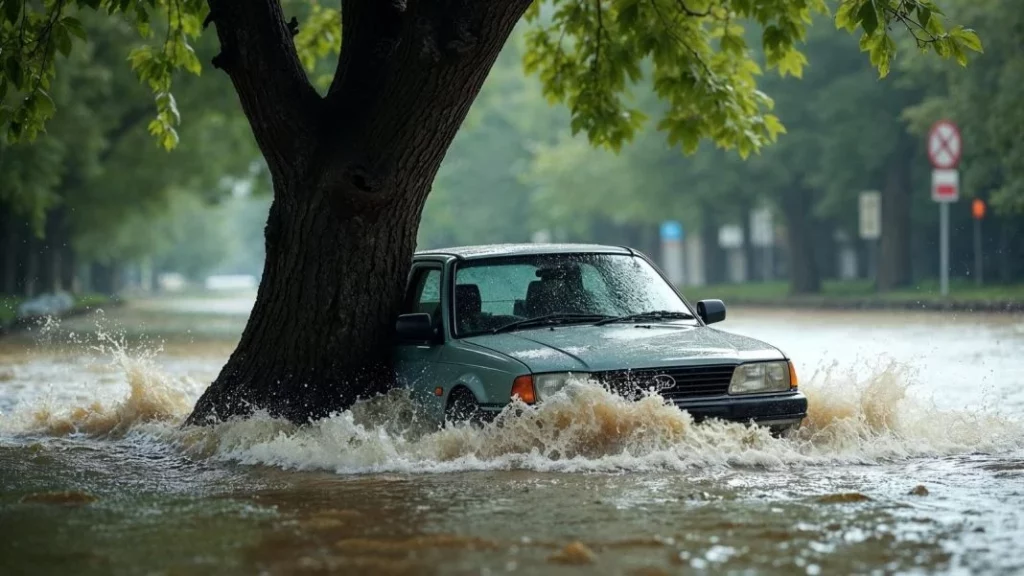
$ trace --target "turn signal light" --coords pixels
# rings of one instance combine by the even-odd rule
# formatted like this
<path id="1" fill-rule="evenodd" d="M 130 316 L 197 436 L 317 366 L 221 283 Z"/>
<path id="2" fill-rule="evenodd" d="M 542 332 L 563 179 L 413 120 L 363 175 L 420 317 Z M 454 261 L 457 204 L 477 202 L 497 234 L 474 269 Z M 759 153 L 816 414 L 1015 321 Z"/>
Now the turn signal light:
<path id="1" fill-rule="evenodd" d="M 798 389 L 798 380 L 796 371 L 793 364 L 790 360 L 788 363 L 789 367 L 790 383 L 790 389 Z"/>
<path id="2" fill-rule="evenodd" d="M 532 375 L 524 375 L 516 378 L 513 382 L 511 393 L 512 398 L 518 396 L 521 400 L 527 404 L 534 404 L 536 400 L 535 390 Z"/>

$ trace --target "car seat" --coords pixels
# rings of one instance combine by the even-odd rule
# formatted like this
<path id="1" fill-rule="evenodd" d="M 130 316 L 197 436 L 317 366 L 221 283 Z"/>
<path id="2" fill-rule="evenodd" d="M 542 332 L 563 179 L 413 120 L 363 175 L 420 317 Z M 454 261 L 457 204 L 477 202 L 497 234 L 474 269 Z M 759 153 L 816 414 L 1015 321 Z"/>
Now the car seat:
<path id="1" fill-rule="evenodd" d="M 579 268 L 561 268 L 557 269 L 538 270 L 537 274 L 542 279 L 529 283 L 524 308 L 527 317 L 536 317 L 556 313 L 576 313 L 587 312 L 586 293 L 582 283 L 582 275 Z"/>
<path id="2" fill-rule="evenodd" d="M 474 331 L 479 321 L 482 310 L 482 302 L 479 287 L 475 284 L 462 284 L 455 286 L 455 321 L 459 331 Z"/>

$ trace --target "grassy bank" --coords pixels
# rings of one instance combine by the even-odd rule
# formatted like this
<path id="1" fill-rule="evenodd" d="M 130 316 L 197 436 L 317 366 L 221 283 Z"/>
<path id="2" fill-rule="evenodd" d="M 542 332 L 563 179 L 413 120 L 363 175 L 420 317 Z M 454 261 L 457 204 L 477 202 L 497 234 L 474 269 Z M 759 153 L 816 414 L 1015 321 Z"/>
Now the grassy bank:
<path id="1" fill-rule="evenodd" d="M 824 281 L 820 294 L 794 295 L 789 294 L 788 283 L 784 281 L 776 282 L 720 285 L 683 288 L 683 293 L 692 301 L 708 298 L 717 298 L 729 303 L 741 305 L 777 306 L 911 308 L 1002 310 L 1024 310 L 1024 284 L 977 286 L 969 280 L 955 280 L 950 283 L 949 296 L 941 296 L 937 282 L 922 282 L 913 286 L 887 292 L 877 292 L 869 280 L 851 281 Z"/>
<path id="2" fill-rule="evenodd" d="M 17 317 L 18 306 L 26 299 L 19 297 L 0 295 L 0 329 L 9 325 L 15 321 Z M 95 293 L 84 293 L 86 294 L 75 295 L 75 306 L 71 312 L 75 312 L 103 306 L 111 303 L 112 299 L 108 296 Z"/>

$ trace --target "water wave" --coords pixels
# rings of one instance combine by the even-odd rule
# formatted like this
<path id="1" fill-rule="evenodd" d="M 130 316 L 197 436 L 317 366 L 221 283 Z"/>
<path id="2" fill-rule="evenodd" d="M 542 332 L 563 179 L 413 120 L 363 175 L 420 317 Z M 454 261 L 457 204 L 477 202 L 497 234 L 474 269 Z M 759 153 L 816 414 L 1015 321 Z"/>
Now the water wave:
<path id="1" fill-rule="evenodd" d="M 591 382 L 572 382 L 564 391 L 535 407 L 515 402 L 493 422 L 481 427 L 460 425 L 439 430 L 425 425 L 409 395 L 402 389 L 360 404 L 344 412 L 302 427 L 263 414 L 206 427 L 180 427 L 195 399 L 197 383 L 168 375 L 149 357 L 132 357 L 121 350 L 114 351 L 130 391 L 122 400 L 59 407 L 50 401 L 23 409 L 3 418 L 3 431 L 20 435 L 80 435 L 102 439 L 136 439 L 169 443 L 194 458 L 307 470 L 326 470 L 344 474 L 383 472 L 440 472 L 500 469 L 528 469 L 542 471 L 597 471 L 680 470 L 721 466 L 764 467 L 809 466 L 840 463 L 877 463 L 916 457 L 972 453 L 1000 453 L 1024 448 L 1024 423 L 988 410 L 943 411 L 907 392 L 913 386 L 913 372 L 893 361 L 856 375 L 830 366 L 811 377 L 802 387 L 811 405 L 802 429 L 788 438 L 774 438 L 765 429 L 735 423 L 709 422 L 697 425 L 690 416 L 653 393 L 635 402 L 624 399 Z"/>

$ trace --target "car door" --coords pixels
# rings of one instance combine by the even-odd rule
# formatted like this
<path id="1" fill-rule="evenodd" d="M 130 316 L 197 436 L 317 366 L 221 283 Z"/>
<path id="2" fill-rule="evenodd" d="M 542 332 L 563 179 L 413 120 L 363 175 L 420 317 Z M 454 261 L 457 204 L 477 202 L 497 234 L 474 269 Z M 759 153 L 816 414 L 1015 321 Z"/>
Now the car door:
<path id="1" fill-rule="evenodd" d="M 443 281 L 442 264 L 433 262 L 418 262 L 413 265 L 401 313 L 427 313 L 432 315 L 439 335 L 438 341 L 431 343 L 421 343 L 397 342 L 395 346 L 395 365 L 399 384 L 410 389 L 415 399 L 423 403 L 430 413 L 443 413 L 439 398 L 434 393 L 435 388 L 439 386 L 446 387 L 447 382 L 442 382 L 438 363 L 443 345 L 444 332 L 442 324 L 442 307 Z"/>

